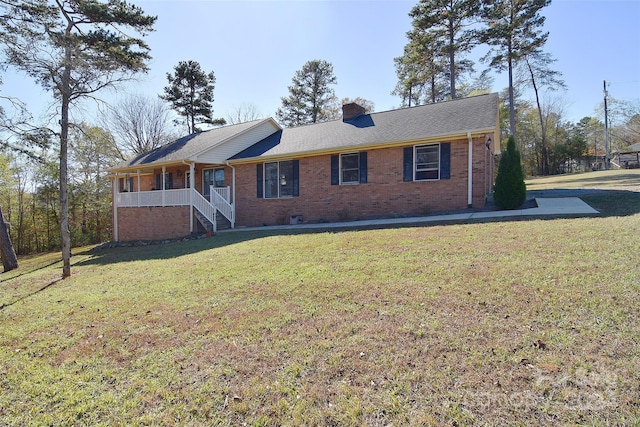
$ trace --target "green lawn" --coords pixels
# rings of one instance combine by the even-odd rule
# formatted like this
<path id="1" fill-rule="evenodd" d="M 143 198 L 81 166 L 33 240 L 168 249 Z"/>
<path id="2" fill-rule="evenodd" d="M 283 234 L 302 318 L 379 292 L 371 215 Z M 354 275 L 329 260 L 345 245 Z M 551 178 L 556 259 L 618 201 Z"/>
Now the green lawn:
<path id="1" fill-rule="evenodd" d="M 91 251 L 86 247 L 74 250 L 72 278 L 61 281 L 57 254 L 21 259 L 21 269 L 0 275 L 0 425 L 219 425 L 223 426 L 334 425 L 372 426 L 471 425 L 640 425 L 640 261 L 640 192 L 612 191 L 584 198 L 604 214 L 589 218 L 520 220 L 360 231 L 301 233 L 236 232 L 205 239 L 163 245 Z"/>

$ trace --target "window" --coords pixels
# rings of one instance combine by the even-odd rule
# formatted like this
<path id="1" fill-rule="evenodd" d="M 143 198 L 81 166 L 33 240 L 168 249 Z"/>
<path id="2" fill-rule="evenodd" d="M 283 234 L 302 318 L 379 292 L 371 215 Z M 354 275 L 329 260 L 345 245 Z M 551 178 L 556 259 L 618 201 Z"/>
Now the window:
<path id="1" fill-rule="evenodd" d="M 299 194 L 299 160 L 289 161 L 271 162 L 258 165 L 257 172 L 258 197 L 271 198 L 276 198 L 297 197 Z"/>
<path id="2" fill-rule="evenodd" d="M 360 183 L 360 174 L 359 153 L 352 153 L 350 154 L 340 154 L 340 183 L 345 184 Z"/>
<path id="3" fill-rule="evenodd" d="M 331 155 L 331 185 L 354 184 L 358 183 L 363 184 L 367 183 L 367 152 L 360 152 L 358 153 L 348 153 Z"/>
<path id="4" fill-rule="evenodd" d="M 164 189 L 172 189 L 173 187 L 172 173 L 165 173 L 164 176 Z M 156 185 L 155 189 L 158 190 L 162 190 L 163 188 L 162 179 L 163 173 L 158 173 L 160 174 L 156 174 Z"/>
<path id="5" fill-rule="evenodd" d="M 127 178 L 119 178 L 119 192 L 133 192 L 133 178 L 129 177 Z"/>
<path id="6" fill-rule="evenodd" d="M 424 181 L 450 179 L 451 170 L 451 143 L 441 143 L 437 144 L 421 145 L 409 147 L 405 147 L 403 151 L 403 181 L 409 182 L 416 181 Z"/>
<path id="7" fill-rule="evenodd" d="M 435 145 L 417 146 L 415 148 L 415 175 L 414 173 L 415 180 L 435 180 L 439 179 L 439 166 L 440 148 L 439 143 Z"/>
<path id="8" fill-rule="evenodd" d="M 219 168 L 214 170 L 214 186 L 217 187 L 224 187 L 225 185 L 225 175 L 224 170 L 223 168 Z"/>

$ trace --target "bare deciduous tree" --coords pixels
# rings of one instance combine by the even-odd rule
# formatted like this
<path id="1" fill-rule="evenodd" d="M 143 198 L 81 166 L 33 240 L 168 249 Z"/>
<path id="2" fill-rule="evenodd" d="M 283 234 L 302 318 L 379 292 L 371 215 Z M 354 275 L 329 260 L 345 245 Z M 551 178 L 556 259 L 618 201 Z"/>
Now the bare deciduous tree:
<path id="1" fill-rule="evenodd" d="M 108 115 L 105 125 L 116 139 L 116 144 L 123 158 L 133 155 L 150 151 L 174 139 L 174 135 L 171 130 L 170 110 L 161 99 L 142 95 L 132 95 L 119 101 Z"/>
<path id="2" fill-rule="evenodd" d="M 258 111 L 256 105 L 251 103 L 247 104 L 244 103 L 237 107 L 234 105 L 232 112 L 228 114 L 227 119 L 227 123 L 231 124 L 235 124 L 242 123 L 255 120 L 263 117 Z"/>

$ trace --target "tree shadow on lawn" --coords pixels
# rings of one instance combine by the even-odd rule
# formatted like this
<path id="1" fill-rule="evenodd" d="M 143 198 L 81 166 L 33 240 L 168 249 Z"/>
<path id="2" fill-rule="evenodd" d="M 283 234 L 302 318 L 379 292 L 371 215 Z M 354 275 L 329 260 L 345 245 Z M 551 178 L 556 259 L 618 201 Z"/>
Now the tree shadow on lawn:
<path id="1" fill-rule="evenodd" d="M 333 233 L 379 229 L 439 226 L 453 224 L 477 224 L 495 222 L 543 220 L 584 217 L 585 215 L 530 215 L 523 216 L 458 220 L 448 220 L 429 222 L 405 222 L 396 224 L 362 225 L 357 222 L 334 228 L 329 224 L 324 228 L 295 230 L 290 228 L 262 230 L 258 229 L 245 230 L 239 229 L 230 232 L 218 233 L 215 237 L 173 241 L 168 243 L 150 244 L 139 246 L 121 247 L 102 249 L 98 247 L 82 253 L 92 257 L 74 264 L 79 266 L 98 265 L 105 265 L 123 262 L 149 260 L 170 259 L 211 249 L 223 247 L 249 241 L 263 239 L 267 237 L 306 234 Z M 597 217 L 613 217 L 634 215 L 640 213 L 640 192 L 605 190 L 560 189 L 530 192 L 527 198 L 540 197 L 579 197 L 600 212 Z M 478 211 L 499 210 L 489 206 Z M 459 211 L 447 213 L 462 213 Z"/>

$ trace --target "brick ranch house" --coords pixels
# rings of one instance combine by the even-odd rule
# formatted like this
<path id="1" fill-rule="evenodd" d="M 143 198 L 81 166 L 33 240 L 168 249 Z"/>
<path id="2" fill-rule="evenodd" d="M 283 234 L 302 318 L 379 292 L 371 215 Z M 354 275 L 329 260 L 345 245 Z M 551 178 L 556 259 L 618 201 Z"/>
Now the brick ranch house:
<path id="1" fill-rule="evenodd" d="M 369 114 L 356 104 L 343 105 L 343 120 L 283 129 L 271 118 L 217 128 L 181 138 L 111 169 L 113 197 L 113 237 L 114 241 L 151 240 L 183 237 L 195 232 L 214 231 L 222 227 L 240 227 L 285 224 L 300 222 L 327 222 L 400 216 L 418 216 L 434 212 L 484 206 L 487 194 L 492 190 L 494 171 L 494 144 L 499 138 L 497 93 L 438 103 Z"/>

